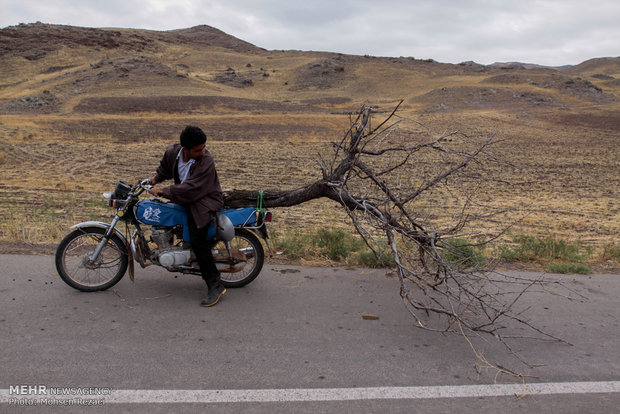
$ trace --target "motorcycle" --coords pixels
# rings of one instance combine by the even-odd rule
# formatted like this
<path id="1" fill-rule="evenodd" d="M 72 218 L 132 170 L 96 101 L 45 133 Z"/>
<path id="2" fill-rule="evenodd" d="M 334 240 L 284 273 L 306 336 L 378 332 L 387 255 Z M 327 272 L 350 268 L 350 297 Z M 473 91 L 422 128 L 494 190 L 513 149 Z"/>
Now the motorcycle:
<path id="1" fill-rule="evenodd" d="M 71 227 L 72 231 L 60 242 L 55 255 L 56 268 L 63 281 L 75 289 L 88 292 L 105 290 L 113 286 L 121 280 L 129 268 L 130 279 L 134 280 L 134 259 L 143 268 L 152 265 L 160 266 L 171 272 L 200 275 L 199 265 L 190 246 L 186 211 L 183 206 L 156 199 L 140 199 L 140 195 L 152 187 L 148 179 L 131 186 L 119 180 L 113 192 L 103 194 L 108 206 L 117 209 L 111 223 L 96 221 L 82 222 Z M 237 288 L 247 285 L 258 276 L 264 264 L 265 252 L 259 237 L 269 246 L 266 223 L 271 221 L 272 213 L 262 209 L 259 201 L 259 206 L 236 209 L 225 209 L 217 213 L 213 223 L 209 224 L 207 238 L 213 242 L 212 252 L 224 286 L 228 288 Z M 126 234 L 117 228 L 118 222 L 125 222 Z M 128 236 L 133 226 L 134 232 Z"/>

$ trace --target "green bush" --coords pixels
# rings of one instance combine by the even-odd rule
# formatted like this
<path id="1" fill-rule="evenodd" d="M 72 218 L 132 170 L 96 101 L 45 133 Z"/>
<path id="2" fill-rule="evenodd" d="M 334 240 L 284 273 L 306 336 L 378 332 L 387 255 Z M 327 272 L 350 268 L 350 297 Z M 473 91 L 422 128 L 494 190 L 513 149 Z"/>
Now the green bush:
<path id="1" fill-rule="evenodd" d="M 357 252 L 357 258 L 355 262 L 357 264 L 364 267 L 375 268 L 392 267 L 395 263 L 394 259 L 391 253 L 386 251 L 382 252 L 378 252 L 378 256 L 373 252 L 369 248 L 364 251 Z"/>
<path id="2" fill-rule="evenodd" d="M 455 266 L 461 269 L 472 268 L 480 268 L 487 262 L 483 254 L 483 248 L 473 244 L 467 240 L 462 238 L 448 239 L 442 253 L 443 259 L 451 263 Z"/>
<path id="3" fill-rule="evenodd" d="M 329 259 L 336 262 L 345 260 L 352 252 L 356 252 L 362 249 L 364 242 L 341 229 L 319 229 L 312 235 L 310 240 L 319 253 Z"/>
<path id="4" fill-rule="evenodd" d="M 603 246 L 603 249 L 601 257 L 604 260 L 610 260 L 618 262 L 620 262 L 620 246 L 617 246 L 612 243 L 608 243 Z"/>
<path id="5" fill-rule="evenodd" d="M 307 254 L 307 236 L 303 235 L 299 230 L 292 230 L 287 232 L 286 236 L 283 236 L 275 229 L 271 231 L 271 237 L 275 240 L 278 249 L 282 251 L 285 256 L 294 260 L 302 257 Z"/>
<path id="6" fill-rule="evenodd" d="M 585 260 L 591 255 L 591 250 L 582 251 L 580 243 L 571 243 L 564 240 L 549 236 L 541 237 L 526 235 L 518 235 L 513 238 L 514 245 L 510 246 L 500 246 L 499 249 L 501 258 L 512 261 L 521 261 L 526 262 L 540 260 L 568 260 L 578 261 Z"/>
<path id="7" fill-rule="evenodd" d="M 588 274 L 592 271 L 587 266 L 579 262 L 587 260 L 592 256 L 592 248 L 583 248 L 579 242 L 571 242 L 555 237 L 548 236 L 542 237 L 527 235 L 518 235 L 513 238 L 513 245 L 504 245 L 499 247 L 499 257 L 508 261 L 538 262 L 547 263 L 547 271 L 554 273 L 571 273 Z"/>
<path id="8" fill-rule="evenodd" d="M 587 274 L 592 273 L 589 267 L 585 265 L 578 263 L 556 262 L 548 265 L 547 267 L 547 271 L 553 273 L 570 274 L 568 273 Z"/>
<path id="9" fill-rule="evenodd" d="M 389 252 L 379 252 L 379 258 L 369 249 L 362 239 L 342 229 L 326 229 L 322 228 L 312 232 L 303 232 L 299 230 L 290 230 L 285 233 L 281 233 L 277 230 L 270 232 L 277 248 L 288 258 L 295 260 L 301 258 L 313 259 L 324 258 L 336 263 L 378 268 L 391 266 L 394 262 Z"/>

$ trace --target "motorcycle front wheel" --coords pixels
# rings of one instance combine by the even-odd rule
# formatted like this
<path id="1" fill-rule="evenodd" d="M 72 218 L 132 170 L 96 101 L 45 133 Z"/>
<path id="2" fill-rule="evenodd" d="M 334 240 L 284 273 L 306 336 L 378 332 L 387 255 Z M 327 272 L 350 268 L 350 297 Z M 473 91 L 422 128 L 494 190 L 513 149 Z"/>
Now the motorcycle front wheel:
<path id="1" fill-rule="evenodd" d="M 225 243 L 220 241 L 212 249 L 213 255 L 220 270 L 221 283 L 228 288 L 237 288 L 245 286 L 254 280 L 258 275 L 262 269 L 264 262 L 264 250 L 262 244 L 255 234 L 248 230 L 241 228 L 236 228 L 234 237 L 230 243 L 233 258 L 232 262 L 230 261 L 227 248 Z"/>
<path id="2" fill-rule="evenodd" d="M 128 257 L 125 244 L 119 236 L 114 234 L 110 238 L 95 261 L 89 259 L 101 241 L 107 229 L 95 227 L 88 227 L 75 230 L 64 238 L 57 248 L 55 260 L 57 271 L 64 282 L 75 289 L 86 292 L 106 290 L 116 284 L 123 277 L 128 266 Z"/>

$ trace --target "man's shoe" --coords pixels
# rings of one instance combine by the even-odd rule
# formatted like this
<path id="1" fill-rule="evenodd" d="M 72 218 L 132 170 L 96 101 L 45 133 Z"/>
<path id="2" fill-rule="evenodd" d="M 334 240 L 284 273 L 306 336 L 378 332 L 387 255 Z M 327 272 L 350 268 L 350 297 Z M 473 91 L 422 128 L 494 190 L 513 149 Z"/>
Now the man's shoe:
<path id="1" fill-rule="evenodd" d="M 205 307 L 210 307 L 216 305 L 219 301 L 222 296 L 226 293 L 226 288 L 220 284 L 209 289 L 208 294 L 206 298 L 202 300 L 200 306 Z"/>

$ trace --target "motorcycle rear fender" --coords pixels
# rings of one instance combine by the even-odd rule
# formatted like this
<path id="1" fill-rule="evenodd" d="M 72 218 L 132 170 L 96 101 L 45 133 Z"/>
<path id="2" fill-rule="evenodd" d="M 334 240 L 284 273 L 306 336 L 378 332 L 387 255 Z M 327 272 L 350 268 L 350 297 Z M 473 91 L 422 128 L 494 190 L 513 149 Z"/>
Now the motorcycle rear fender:
<path id="1" fill-rule="evenodd" d="M 73 229 L 80 229 L 90 227 L 95 227 L 105 229 L 107 230 L 111 225 L 108 223 L 96 221 L 86 221 L 88 222 L 83 222 L 75 225 L 70 228 Z M 126 246 L 127 244 L 127 240 L 125 236 L 121 231 L 114 227 L 114 233 L 123 241 Z"/>

